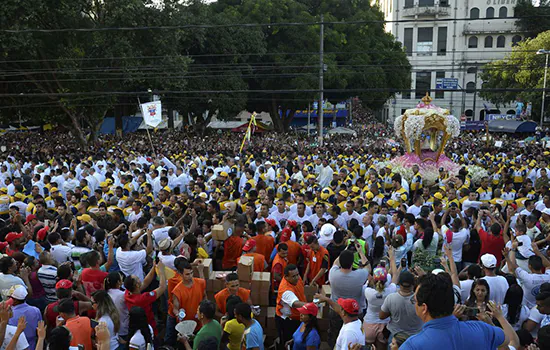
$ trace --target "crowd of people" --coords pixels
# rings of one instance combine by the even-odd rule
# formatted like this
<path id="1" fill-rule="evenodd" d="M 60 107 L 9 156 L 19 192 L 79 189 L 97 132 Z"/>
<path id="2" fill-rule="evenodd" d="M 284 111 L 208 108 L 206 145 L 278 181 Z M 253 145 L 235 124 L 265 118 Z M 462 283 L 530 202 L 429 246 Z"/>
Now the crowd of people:
<path id="1" fill-rule="evenodd" d="M 482 133 L 466 133 L 449 143 L 446 154 L 463 167 L 456 175 L 440 169 L 440 177 L 433 185 L 424 181 L 416 166 L 411 182 L 387 166 L 380 168 L 376 164 L 403 153 L 401 148 L 371 139 L 334 137 L 320 147 L 301 135 L 273 133 L 254 137 L 238 155 L 241 139 L 230 134 L 193 135 L 171 130 L 152 133 L 154 154 L 145 134 L 102 138 L 86 151 L 67 134 L 52 131 L 4 134 L 0 159 L 0 349 L 231 349 L 265 349 L 275 340 L 266 337 L 250 293 L 260 292 L 244 288 L 237 272 L 241 257 L 253 257 L 253 271 L 270 273 L 269 305 L 275 307 L 277 334 L 274 345 L 280 349 L 321 349 L 325 334 L 328 347 L 338 349 L 550 349 L 550 261 L 547 250 L 550 239 L 550 184 L 548 164 L 550 153 L 537 142 L 519 147 L 516 139 L 496 136 L 503 144 L 498 149 L 481 140 Z M 208 296 L 204 266 L 206 259 L 211 259 L 214 271 L 225 271 L 225 287 Z M 467 170 L 472 164 L 485 168 L 489 174 L 475 183 Z M 185 321 L 196 321 L 192 334 L 182 331 Z M 319 322 L 323 315 L 330 320 L 325 331 Z M 220 238 L 218 227 L 232 227 Z M 309 301 L 305 289 L 318 292 Z M 380 137 L 388 137 L 389 130 L 380 130 Z"/>

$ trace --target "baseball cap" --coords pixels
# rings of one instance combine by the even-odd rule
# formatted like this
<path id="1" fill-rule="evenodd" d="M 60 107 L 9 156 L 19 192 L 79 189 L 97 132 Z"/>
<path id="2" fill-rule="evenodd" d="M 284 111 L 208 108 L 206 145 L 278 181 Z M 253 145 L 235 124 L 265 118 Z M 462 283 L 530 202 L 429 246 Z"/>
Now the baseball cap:
<path id="1" fill-rule="evenodd" d="M 24 286 L 20 285 L 16 285 L 12 287 L 11 287 L 9 291 L 9 296 L 14 299 L 19 300 L 21 301 L 26 299 L 28 292 L 26 288 Z"/>
<path id="2" fill-rule="evenodd" d="M 22 237 L 23 237 L 23 233 L 11 232 L 7 234 L 5 238 L 5 241 L 9 243 L 13 242 L 13 241 Z"/>
<path id="3" fill-rule="evenodd" d="M 77 216 L 77 218 L 79 221 L 83 221 L 87 223 L 90 223 L 92 219 L 90 215 L 86 214 L 82 214 L 84 215 Z"/>
<path id="4" fill-rule="evenodd" d="M 27 216 L 25 223 L 25 225 L 29 223 L 33 220 L 37 218 L 36 217 L 34 214 L 31 214 Z"/>
<path id="5" fill-rule="evenodd" d="M 272 228 L 276 226 L 277 226 L 276 221 L 274 219 L 268 218 L 264 220 L 266 221 L 265 222 Z"/>
<path id="6" fill-rule="evenodd" d="M 208 196 L 205 192 L 201 192 L 198 196 L 204 199 L 207 199 L 208 197 Z"/>
<path id="7" fill-rule="evenodd" d="M 287 223 L 287 225 L 293 228 L 296 228 L 297 226 L 297 221 L 293 220 L 288 220 Z"/>
<path id="8" fill-rule="evenodd" d="M 255 247 L 256 247 L 256 241 L 252 239 L 248 239 L 243 247 L 243 251 L 245 251 L 247 252 L 251 250 Z"/>
<path id="9" fill-rule="evenodd" d="M 223 171 L 221 172 L 220 172 L 219 176 L 224 177 L 228 177 L 228 173 L 224 171 Z"/>
<path id="10" fill-rule="evenodd" d="M 0 249 L 5 249 L 8 245 L 8 243 L 6 242 L 0 242 Z"/>
<path id="11" fill-rule="evenodd" d="M 69 289 L 73 287 L 73 283 L 69 280 L 65 279 L 58 281 L 55 286 L 56 289 Z"/>
<path id="12" fill-rule="evenodd" d="M 75 309 L 73 300 L 69 298 L 67 298 L 62 300 L 57 304 L 59 305 L 54 306 L 53 310 L 54 312 L 71 314 L 75 312 Z"/>
<path id="13" fill-rule="evenodd" d="M 288 228 L 284 228 L 281 233 L 281 237 L 280 238 L 281 242 L 286 242 L 290 240 L 292 233 L 292 231 Z"/>
<path id="14" fill-rule="evenodd" d="M 414 280 L 414 276 L 411 272 L 407 271 L 402 271 L 399 277 L 399 285 L 406 287 L 408 287 L 414 285 L 415 279 Z"/>
<path id="15" fill-rule="evenodd" d="M 319 309 L 317 305 L 314 303 L 310 302 L 305 304 L 304 305 L 296 310 L 302 314 L 306 314 L 311 315 L 316 317 L 318 313 Z"/>
<path id="16" fill-rule="evenodd" d="M 345 312 L 351 315 L 357 315 L 359 312 L 359 306 L 358 302 L 354 299 L 349 299 L 339 298 L 337 301 L 338 305 L 339 305 L 343 308 Z"/>
<path id="17" fill-rule="evenodd" d="M 1 189 L 0 187 L 0 192 L 2 192 L 7 193 L 8 191 L 6 187 L 2 187 Z"/>
<path id="18" fill-rule="evenodd" d="M 54 187 L 52 187 L 49 192 L 51 193 L 58 192 L 59 192 L 58 188 Z"/>
<path id="19" fill-rule="evenodd" d="M 47 226 L 42 228 L 37 232 L 37 236 L 36 236 L 39 241 L 43 241 L 46 237 L 49 229 L 49 227 Z"/>
<path id="20" fill-rule="evenodd" d="M 487 253 L 481 256 L 481 262 L 483 267 L 488 268 L 495 268 L 497 263 L 497 260 L 495 256 L 491 254 Z"/>

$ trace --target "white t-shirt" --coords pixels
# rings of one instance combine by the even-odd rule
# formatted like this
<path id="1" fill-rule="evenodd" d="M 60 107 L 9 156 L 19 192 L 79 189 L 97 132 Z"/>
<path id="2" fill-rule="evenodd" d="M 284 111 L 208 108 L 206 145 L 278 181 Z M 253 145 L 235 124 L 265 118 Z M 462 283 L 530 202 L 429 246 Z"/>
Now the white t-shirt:
<path id="1" fill-rule="evenodd" d="M 530 311 L 528 307 L 524 305 L 521 306 L 518 322 L 511 324 L 515 331 L 520 330 L 525 320 L 529 318 Z M 507 318 L 508 314 L 508 306 L 509 305 L 505 304 L 501 307 L 502 309 L 503 315 L 506 319 Z"/>
<path id="2" fill-rule="evenodd" d="M 174 263 L 176 257 L 173 255 L 172 254 L 166 255 L 163 253 L 159 253 L 158 256 L 159 260 L 162 261 L 165 266 L 168 267 L 173 270 L 176 270 Z"/>
<path id="3" fill-rule="evenodd" d="M 16 333 L 17 327 L 9 325 L 6 325 L 5 337 L 1 347 L 0 346 L 0 350 L 5 350 L 9 344 Z M 21 333 L 17 341 L 15 348 L 15 350 L 25 350 L 29 348 L 29 344 L 24 333 L 25 332 Z"/>
<path id="4" fill-rule="evenodd" d="M 55 260 L 60 264 L 64 263 L 65 262 L 70 261 L 71 252 L 71 248 L 60 244 L 61 245 L 52 245 L 50 251 Z"/>
<path id="5" fill-rule="evenodd" d="M 530 273 L 519 267 L 516 270 L 516 275 L 519 281 L 519 283 L 522 287 L 524 292 L 523 301 L 528 308 L 533 308 L 536 304 L 536 300 L 535 298 L 539 291 L 541 285 L 546 282 L 550 282 L 550 275 L 546 274 L 534 274 Z"/>
<path id="6" fill-rule="evenodd" d="M 119 289 L 108 289 L 108 293 L 117 309 L 119 312 L 120 320 L 119 335 L 124 336 L 128 335 L 129 312 L 124 299 L 124 292 Z"/>
<path id="7" fill-rule="evenodd" d="M 118 333 L 115 333 L 114 326 L 114 324 L 111 318 L 107 315 L 103 315 L 103 316 L 99 318 L 98 322 L 105 322 L 109 331 L 110 337 L 110 350 L 115 350 L 119 347 L 118 338 Z"/>
<path id="8" fill-rule="evenodd" d="M 281 310 L 281 314 L 282 314 L 281 318 L 285 319 L 291 316 L 291 307 L 292 306 L 294 302 L 299 301 L 299 299 L 295 294 L 295 293 L 291 291 L 287 291 L 285 292 L 284 292 L 281 298 L 281 302 L 283 306 Z"/>
<path id="9" fill-rule="evenodd" d="M 163 239 L 168 238 L 169 238 L 168 232 L 171 227 L 172 226 L 167 226 L 165 227 L 159 228 L 152 231 L 152 236 L 156 245 L 157 247 Z"/>
<path id="10" fill-rule="evenodd" d="M 339 333 L 336 343 L 335 350 L 349 350 L 349 344 L 356 344 L 365 345 L 365 336 L 362 330 L 362 323 L 360 319 L 343 325 Z"/>
<path id="11" fill-rule="evenodd" d="M 119 266 L 121 270 L 126 276 L 133 275 L 137 276 L 142 282 L 144 278 L 143 266 L 146 261 L 146 250 L 134 251 L 124 251 L 119 247 L 116 252 L 116 259 Z"/>
<path id="12" fill-rule="evenodd" d="M 132 337 L 130 340 L 130 349 L 134 349 L 145 350 L 147 345 L 145 339 L 140 330 L 138 330 Z M 149 330 L 150 330 L 152 337 L 154 333 L 153 330 L 151 326 L 149 326 Z"/>
<path id="13" fill-rule="evenodd" d="M 453 232 L 452 235 L 451 247 L 453 252 L 453 258 L 455 262 L 461 262 L 462 260 L 463 245 L 469 240 L 470 233 L 468 229 L 462 229 L 458 232 Z M 446 237 L 447 233 L 450 229 L 445 225 L 443 225 L 441 230 L 443 237 L 443 243 L 447 243 Z M 443 246 L 442 252 L 444 248 Z"/>
<path id="14" fill-rule="evenodd" d="M 482 278 L 486 280 L 489 286 L 490 290 L 490 294 L 489 299 L 493 301 L 498 304 L 503 304 L 506 293 L 509 287 L 508 282 L 505 277 L 501 276 L 486 276 Z"/>
<path id="15" fill-rule="evenodd" d="M 367 301 L 367 311 L 364 320 L 365 324 L 372 324 L 376 323 L 380 324 L 385 324 L 389 323 L 390 319 L 389 317 L 382 321 L 379 317 L 379 312 L 381 311 L 381 307 L 387 295 L 396 292 L 396 286 L 393 282 L 386 287 L 382 293 L 380 293 L 373 288 L 367 287 L 364 292 L 365 297 Z"/>
<path id="16" fill-rule="evenodd" d="M 472 285 L 474 281 L 469 279 L 468 280 L 460 281 L 461 295 L 461 299 L 462 303 L 465 303 L 468 299 L 470 295 Z"/>

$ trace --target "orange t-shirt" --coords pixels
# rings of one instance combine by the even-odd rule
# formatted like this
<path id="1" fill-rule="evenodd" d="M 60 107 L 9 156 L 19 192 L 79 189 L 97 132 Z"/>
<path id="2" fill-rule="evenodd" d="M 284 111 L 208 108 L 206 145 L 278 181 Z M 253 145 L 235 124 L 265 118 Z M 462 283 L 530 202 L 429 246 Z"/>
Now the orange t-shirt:
<path id="1" fill-rule="evenodd" d="M 200 303 L 203 299 L 206 288 L 206 280 L 198 278 L 193 278 L 193 283 L 191 287 L 187 287 L 181 282 L 173 289 L 172 293 L 178 300 L 181 308 L 185 310 L 186 315 L 184 320 L 194 320 L 198 322 L 197 316 L 198 307 Z"/>
<path id="2" fill-rule="evenodd" d="M 168 312 L 171 317 L 175 317 L 173 311 L 172 294 L 174 289 L 182 280 L 182 278 L 180 274 L 175 274 L 174 277 L 170 278 L 168 281 L 167 289 L 168 293 Z"/>
<path id="3" fill-rule="evenodd" d="M 75 317 L 67 320 L 65 325 L 72 335 L 70 346 L 74 346 L 83 345 L 85 350 L 93 350 L 92 343 L 92 331 L 91 322 L 88 317 L 80 316 Z"/>
<path id="4" fill-rule="evenodd" d="M 274 273 L 276 272 L 280 274 L 283 278 L 284 280 L 284 270 L 287 265 L 288 265 L 288 261 L 280 257 L 277 253 L 275 257 L 273 260 L 271 271 L 271 277 L 272 281 L 271 286 L 272 291 L 278 289 L 279 285 L 280 282 L 275 281 L 274 277 Z"/>
<path id="5" fill-rule="evenodd" d="M 254 258 L 254 264 L 253 268 L 254 272 L 263 272 L 265 269 L 265 259 L 263 255 L 262 254 L 254 253 L 246 253 L 248 254 L 243 254 L 243 256 L 249 256 Z M 237 261 L 238 263 L 240 260 L 240 256 Z"/>
<path id="6" fill-rule="evenodd" d="M 224 314 L 226 313 L 226 306 L 227 298 L 231 295 L 228 289 L 226 288 L 214 295 L 216 303 L 221 313 Z M 250 290 L 243 288 L 239 288 L 237 294 L 237 296 L 241 298 L 242 302 L 246 302 L 250 297 Z"/>
<path id="7" fill-rule="evenodd" d="M 283 278 L 279 287 L 277 296 L 276 305 L 276 316 L 283 316 L 281 311 L 283 307 L 281 300 L 283 295 L 286 291 L 290 291 L 295 294 L 299 301 L 306 302 L 305 291 L 303 280 L 300 277 L 296 285 L 293 285 Z M 290 318 L 294 320 L 300 320 L 300 314 L 296 308 L 291 308 L 291 314 Z"/>
<path id="8" fill-rule="evenodd" d="M 274 247 L 274 239 L 272 236 L 268 235 L 259 235 L 252 238 L 256 241 L 257 245 L 256 246 L 256 252 L 263 255 L 266 261 L 269 261 L 272 252 Z"/>
<path id="9" fill-rule="evenodd" d="M 290 264 L 292 264 L 297 265 L 298 259 L 298 258 L 302 252 L 302 250 L 300 244 L 296 242 L 292 241 L 283 242 L 288 245 L 288 252 L 287 259 Z"/>
<path id="10" fill-rule="evenodd" d="M 227 270 L 233 268 L 237 266 L 237 259 L 241 256 L 242 252 L 243 242 L 242 238 L 238 236 L 231 236 L 224 241 L 224 249 L 222 263 L 222 268 Z"/>
<path id="11" fill-rule="evenodd" d="M 307 279 L 310 281 L 317 275 L 323 266 L 324 261 L 328 271 L 329 263 L 329 254 L 327 250 L 322 246 L 320 246 L 317 252 L 310 250 L 308 258 L 309 269 L 309 273 Z M 318 278 L 316 282 L 319 286 L 325 283 L 326 274 Z"/>

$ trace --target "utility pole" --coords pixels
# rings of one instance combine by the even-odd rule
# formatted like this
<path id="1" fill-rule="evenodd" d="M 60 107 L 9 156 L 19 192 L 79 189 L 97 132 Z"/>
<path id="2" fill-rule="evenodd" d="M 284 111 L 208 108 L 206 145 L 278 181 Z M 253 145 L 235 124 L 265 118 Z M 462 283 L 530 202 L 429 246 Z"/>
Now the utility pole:
<path id="1" fill-rule="evenodd" d="M 319 78 L 319 85 L 320 95 L 318 107 L 319 109 L 319 116 L 318 120 L 319 126 L 319 146 L 322 147 L 323 145 L 323 117 L 324 109 L 323 111 L 324 91 L 324 40 L 324 17 L 322 13 L 320 16 L 320 48 L 319 55 L 320 59 Z"/>

